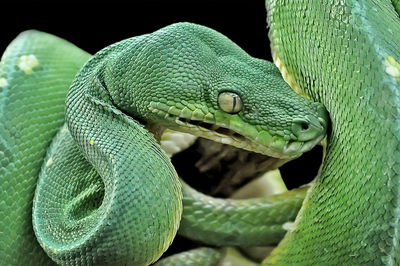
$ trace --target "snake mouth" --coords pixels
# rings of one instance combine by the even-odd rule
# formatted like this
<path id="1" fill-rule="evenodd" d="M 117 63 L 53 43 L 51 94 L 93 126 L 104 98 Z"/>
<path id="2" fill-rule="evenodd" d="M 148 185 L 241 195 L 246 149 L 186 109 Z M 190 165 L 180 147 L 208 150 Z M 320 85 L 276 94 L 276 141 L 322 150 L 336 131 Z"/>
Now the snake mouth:
<path id="1" fill-rule="evenodd" d="M 221 142 L 231 142 L 231 140 L 239 142 L 244 142 L 246 141 L 246 137 L 237 132 L 234 131 L 229 129 L 215 124 L 207 123 L 203 121 L 193 120 L 188 119 L 186 118 L 178 117 L 175 121 L 178 125 L 182 126 L 191 127 L 193 126 L 199 130 L 203 132 L 212 132 L 212 134 L 221 138 Z M 230 144 L 228 143 L 223 143 L 226 144 Z"/>
<path id="2" fill-rule="evenodd" d="M 154 104 L 149 108 L 152 112 L 162 116 L 163 120 L 161 123 L 166 127 L 175 130 L 188 133 L 224 144 L 230 145 L 238 148 L 266 155 L 272 157 L 283 159 L 293 159 L 298 157 L 310 150 L 322 140 L 325 135 L 324 133 L 308 141 L 301 141 L 293 139 L 288 139 L 276 134 L 272 134 L 260 126 L 255 126 L 245 122 L 237 115 L 231 115 L 217 110 L 213 115 L 200 115 L 192 110 L 188 112 L 187 108 L 183 111 L 171 113 L 166 110 L 161 109 L 159 104 Z"/>
<path id="3" fill-rule="evenodd" d="M 275 136 L 271 138 L 271 142 L 266 145 L 263 143 L 266 138 L 266 131 L 262 132 L 259 136 L 254 138 L 243 135 L 239 132 L 233 130 L 222 125 L 206 123 L 205 121 L 190 120 L 186 118 L 177 117 L 175 121 L 180 130 L 201 137 L 215 141 L 220 143 L 230 145 L 242 149 L 263 154 L 272 157 L 284 159 L 291 159 L 299 157 L 303 153 L 309 151 L 323 139 L 323 136 L 310 141 L 305 142 L 292 140 L 284 140 L 284 137 Z"/>

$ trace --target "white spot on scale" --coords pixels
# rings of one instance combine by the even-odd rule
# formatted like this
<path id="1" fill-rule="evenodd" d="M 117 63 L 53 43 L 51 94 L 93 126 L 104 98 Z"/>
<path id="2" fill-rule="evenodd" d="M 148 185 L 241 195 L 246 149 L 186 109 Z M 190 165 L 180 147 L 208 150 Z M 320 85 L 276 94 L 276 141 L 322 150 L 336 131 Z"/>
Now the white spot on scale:
<path id="1" fill-rule="evenodd" d="M 24 55 L 19 58 L 17 62 L 18 67 L 27 74 L 31 74 L 33 72 L 33 68 L 39 66 L 39 62 L 35 55 L 31 54 L 29 55 Z"/>
<path id="2" fill-rule="evenodd" d="M 284 230 L 289 231 L 294 231 L 295 227 L 295 226 L 294 222 L 287 222 L 283 224 L 282 227 Z"/>
<path id="3" fill-rule="evenodd" d="M 394 78 L 400 78 L 400 65 L 392 56 L 388 56 L 385 60 L 384 62 L 386 69 L 385 67 L 385 72 L 390 75 Z"/>
<path id="4" fill-rule="evenodd" d="M 46 167 L 48 167 L 52 165 L 53 164 L 53 160 L 51 156 L 47 161 L 46 163 Z"/>
<path id="5" fill-rule="evenodd" d="M 0 87 L 6 87 L 8 85 L 8 81 L 4 78 L 0 78 Z"/>

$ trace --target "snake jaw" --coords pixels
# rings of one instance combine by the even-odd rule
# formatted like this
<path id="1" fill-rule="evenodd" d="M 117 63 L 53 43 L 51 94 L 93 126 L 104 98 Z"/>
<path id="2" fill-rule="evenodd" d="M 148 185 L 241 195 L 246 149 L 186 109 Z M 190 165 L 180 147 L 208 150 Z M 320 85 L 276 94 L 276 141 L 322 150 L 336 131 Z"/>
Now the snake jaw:
<path id="1" fill-rule="evenodd" d="M 191 110 L 184 108 L 180 111 L 177 111 L 176 107 L 171 108 L 164 104 L 152 102 L 149 107 L 149 111 L 162 117 L 161 123 L 166 127 L 175 130 L 192 134 L 194 135 L 239 148 L 263 154 L 272 157 L 284 159 L 293 159 L 310 150 L 316 145 L 321 142 L 325 135 L 324 133 L 313 139 L 306 141 L 301 141 L 290 139 L 286 139 L 279 135 L 273 135 L 261 127 L 252 125 L 245 122 L 237 115 L 231 115 L 220 111 L 204 114 L 204 110 L 199 111 L 199 109 Z M 203 116 L 198 114 L 202 112 Z"/>

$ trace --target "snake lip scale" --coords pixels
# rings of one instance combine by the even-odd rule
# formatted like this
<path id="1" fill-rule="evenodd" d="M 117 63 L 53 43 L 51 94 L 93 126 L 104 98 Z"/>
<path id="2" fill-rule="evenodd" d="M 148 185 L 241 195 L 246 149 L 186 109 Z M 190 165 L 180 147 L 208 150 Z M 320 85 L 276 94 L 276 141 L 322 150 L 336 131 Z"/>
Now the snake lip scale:
<path id="1" fill-rule="evenodd" d="M 293 159 L 312 149 L 316 145 L 322 141 L 326 134 L 328 126 L 328 120 L 327 115 L 324 109 L 319 112 L 320 116 L 318 119 L 319 124 L 315 126 L 320 128 L 321 133 L 314 138 L 307 141 L 301 141 L 290 139 L 285 139 L 277 134 L 273 135 L 266 130 L 260 127 L 251 125 L 241 120 L 235 119 L 236 123 L 243 124 L 240 126 L 236 126 L 228 120 L 228 122 L 220 122 L 215 118 L 219 115 L 211 115 L 211 120 L 204 117 L 199 118 L 192 115 L 194 112 L 189 115 L 181 116 L 182 111 L 177 115 L 167 111 L 171 108 L 166 108 L 162 105 L 153 103 L 148 109 L 154 113 L 158 113 L 168 120 L 174 121 L 175 125 L 168 124 L 169 128 L 209 139 L 221 143 L 231 145 L 238 148 L 243 149 L 273 157 L 283 159 Z"/>

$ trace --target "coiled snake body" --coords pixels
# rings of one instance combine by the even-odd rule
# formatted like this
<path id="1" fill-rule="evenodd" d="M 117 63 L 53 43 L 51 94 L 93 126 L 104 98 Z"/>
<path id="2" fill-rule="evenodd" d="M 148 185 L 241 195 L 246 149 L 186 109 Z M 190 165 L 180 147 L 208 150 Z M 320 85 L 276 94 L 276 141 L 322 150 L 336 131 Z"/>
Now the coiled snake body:
<path id="1" fill-rule="evenodd" d="M 155 141 L 164 127 L 186 132 L 276 157 L 291 159 L 310 149 L 324 137 L 327 125 L 327 114 L 321 104 L 303 99 L 308 98 L 324 104 L 330 113 L 332 124 L 324 166 L 304 203 L 293 228 L 265 263 L 338 265 L 399 264 L 398 141 L 398 83 L 400 72 L 397 34 L 400 28 L 397 15 L 390 1 L 272 1 L 267 1 L 271 40 L 276 62 L 286 80 L 302 97 L 294 92 L 270 63 L 250 57 L 225 37 L 205 27 L 186 23 L 172 25 L 153 33 L 122 41 L 103 49 L 82 66 L 90 56 L 72 45 L 53 36 L 34 31 L 23 33 L 9 46 L 1 61 L 0 84 L 0 164 L 1 190 L 0 257 L 5 264 L 43 265 L 55 262 L 66 265 L 91 264 L 122 264 L 145 265 L 153 262 L 168 248 L 182 220 L 182 234 L 193 235 L 199 228 L 205 228 L 199 235 L 205 243 L 209 237 L 214 245 L 263 245 L 275 243 L 283 236 L 282 224 L 293 219 L 302 201 L 304 191 L 293 191 L 284 195 L 256 201 L 219 201 L 198 193 L 180 182 L 166 155 Z M 192 223 L 207 215 L 233 217 L 226 212 L 240 210 L 239 206 L 246 206 L 238 223 L 216 225 L 212 230 Z M 65 111 L 67 126 L 62 126 L 65 92 L 79 68 L 68 94 Z M 285 213 L 270 220 L 268 211 L 280 209 L 289 206 Z M 248 215 L 249 206 L 260 206 L 252 215 Z M 31 221 L 32 199 L 34 204 L 33 213 L 33 231 Z M 254 227 L 263 229 L 254 234 Z M 265 214 L 257 223 L 259 213 Z M 264 230 L 269 232 L 257 238 Z M 245 237 L 252 230 L 253 236 Z"/>
<path id="2" fill-rule="evenodd" d="M 105 48 L 92 57 L 82 68 L 75 78 L 68 93 L 65 111 L 67 125 L 61 128 L 43 157 L 52 137 L 63 121 L 63 101 L 72 77 L 89 56 L 74 46 L 53 36 L 33 31 L 23 33 L 9 46 L 2 59 L 2 92 L 1 143 L 5 153 L 2 163 L 2 212 L 7 213 L 2 220 L 1 256 L 3 261 L 12 264 L 44 264 L 52 262 L 43 253 L 37 242 L 56 263 L 69 265 L 84 264 L 122 264 L 145 265 L 154 261 L 167 249 L 181 224 L 181 234 L 216 245 L 261 245 L 277 243 L 284 233 L 282 223 L 293 220 L 304 196 L 304 189 L 265 199 L 245 201 L 216 200 L 196 192 L 184 185 L 182 189 L 176 173 L 169 160 L 156 141 L 163 127 L 191 133 L 254 151 L 283 158 L 293 158 L 310 149 L 323 138 L 327 123 L 326 111 L 320 104 L 308 101 L 297 95 L 283 80 L 277 68 L 268 62 L 251 57 L 224 36 L 208 28 L 188 23 L 178 23 L 152 33 L 125 40 Z M 33 226 L 37 239 L 35 241 L 30 222 L 30 209 L 35 187 L 36 191 L 33 201 Z M 182 217 L 182 193 L 185 207 Z"/>
<path id="3" fill-rule="evenodd" d="M 324 104 L 330 113 L 332 129 L 328 141 L 327 153 L 321 172 L 304 203 L 295 223 L 293 231 L 289 232 L 271 257 L 264 262 L 291 265 L 398 265 L 400 261 L 399 235 L 400 173 L 399 111 L 400 103 L 399 91 L 400 21 L 395 7 L 398 11 L 398 1 L 325 1 L 270 1 L 267 5 L 271 44 L 275 54 L 275 59 L 292 86 L 301 93 Z"/>

